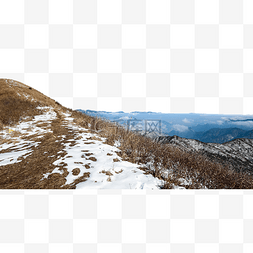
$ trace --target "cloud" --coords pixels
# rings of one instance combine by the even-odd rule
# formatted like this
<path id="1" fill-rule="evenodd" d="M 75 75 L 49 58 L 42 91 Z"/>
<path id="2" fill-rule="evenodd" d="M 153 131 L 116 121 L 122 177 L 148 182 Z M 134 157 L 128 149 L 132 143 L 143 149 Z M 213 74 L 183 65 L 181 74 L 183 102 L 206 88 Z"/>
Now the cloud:
<path id="1" fill-rule="evenodd" d="M 191 121 L 189 121 L 189 120 L 185 118 L 186 119 L 181 120 L 185 123 L 191 123 Z"/>
<path id="2" fill-rule="evenodd" d="M 230 123 L 234 124 L 238 126 L 253 127 L 253 121 L 239 121 L 237 122 L 232 122 Z"/>
<path id="3" fill-rule="evenodd" d="M 173 129 L 180 132 L 184 132 L 188 130 L 188 127 L 183 125 L 175 124 L 177 125 L 173 125 Z"/>
<path id="4" fill-rule="evenodd" d="M 231 117 L 230 120 L 240 120 L 238 121 L 243 120 L 246 118 L 244 117 L 240 116 L 242 117 L 238 116 L 236 117 Z"/>
<path id="5" fill-rule="evenodd" d="M 127 116 L 126 116 L 124 117 L 118 118 L 122 120 L 127 120 L 131 118 Z"/>
<path id="6" fill-rule="evenodd" d="M 217 120 L 217 124 L 220 125 L 221 125 L 225 122 L 221 120 Z"/>

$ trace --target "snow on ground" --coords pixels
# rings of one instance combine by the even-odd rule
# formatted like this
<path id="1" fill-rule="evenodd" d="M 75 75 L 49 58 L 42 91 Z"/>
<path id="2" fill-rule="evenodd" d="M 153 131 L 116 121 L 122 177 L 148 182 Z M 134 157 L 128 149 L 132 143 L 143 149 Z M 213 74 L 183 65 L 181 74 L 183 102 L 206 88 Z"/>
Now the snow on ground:
<path id="1" fill-rule="evenodd" d="M 94 188 L 99 189 L 113 188 L 122 189 L 157 189 L 162 185 L 162 181 L 150 175 L 145 175 L 143 171 L 138 169 L 139 165 L 125 161 L 117 155 L 116 151 L 121 151 L 117 148 L 120 146 L 120 142 L 115 142 L 115 146 L 111 146 L 104 143 L 106 139 L 100 137 L 94 133 L 89 133 L 87 129 L 78 126 L 74 123 L 70 113 L 61 113 L 64 118 L 62 122 L 70 131 L 74 131 L 75 135 L 72 139 L 66 139 L 67 135 L 62 135 L 60 141 L 66 147 L 59 153 L 67 152 L 67 154 L 54 162 L 55 166 L 60 165 L 50 173 L 43 174 L 46 179 L 51 173 L 64 173 L 64 171 L 59 169 L 63 167 L 67 169 L 69 173 L 66 177 L 66 184 L 71 184 L 85 173 L 90 173 L 87 181 L 79 183 L 76 188 L 79 189 L 90 189 Z M 27 156 L 32 154 L 32 147 L 39 145 L 39 142 L 31 141 L 26 141 L 20 137 L 36 135 L 37 138 L 42 137 L 46 132 L 51 132 L 50 127 L 51 123 L 57 116 L 53 108 L 47 107 L 39 107 L 37 108 L 43 110 L 43 114 L 30 118 L 24 118 L 17 126 L 10 128 L 6 128 L 0 133 L 0 137 L 5 138 L 5 143 L 0 145 L 0 166 L 21 162 L 20 156 Z M 80 172 L 78 174 L 72 173 L 73 169 Z M 98 139 L 88 139 L 94 137 Z"/>
<path id="2" fill-rule="evenodd" d="M 75 140 L 76 144 L 70 147 L 70 143 L 66 143 L 64 150 L 68 153 L 53 163 L 55 166 L 65 164 L 64 167 L 68 169 L 69 174 L 66 178 L 67 180 L 65 184 L 70 184 L 74 182 L 74 180 L 81 176 L 89 171 L 90 175 L 85 182 L 82 182 L 77 185 L 76 189 L 109 189 L 113 188 L 124 189 L 158 189 L 158 186 L 162 184 L 162 181 L 150 175 L 144 175 L 143 171 L 138 169 L 139 165 L 124 161 L 116 154 L 116 151 L 120 151 L 116 146 L 112 146 L 102 143 L 106 139 L 100 137 L 96 134 L 85 132 L 87 129 L 75 126 L 72 122 L 73 118 L 69 118 L 70 114 L 64 114 L 68 123 L 68 128 L 75 130 L 77 129 L 85 131 L 84 132 L 77 134 L 74 139 L 67 140 L 70 142 Z M 44 174 L 44 178 L 48 178 L 49 174 L 56 173 L 62 174 L 64 172 L 57 166 L 52 173 Z M 77 175 L 73 175 L 72 170 L 77 168 L 81 172 Z M 91 137 L 96 137 L 100 140 L 87 139 Z M 64 136 L 62 136 L 62 140 L 64 140 Z"/>
<path id="3" fill-rule="evenodd" d="M 10 128 L 6 127 L 3 131 L 0 132 L 0 136 L 1 136 L 5 139 L 18 140 L 21 138 L 19 137 L 14 137 L 10 135 L 10 131 L 12 132 L 16 132 L 20 134 L 20 136 L 25 135 L 25 136 L 29 136 L 37 134 L 42 134 L 48 132 L 52 132 L 52 131 L 46 128 L 50 127 L 50 125 L 53 119 L 54 120 L 57 116 L 57 115 L 53 110 L 53 108 L 49 107 L 37 107 L 37 109 L 41 109 L 45 112 L 41 115 L 37 115 L 33 117 L 35 118 L 29 120 L 29 117 L 23 118 L 21 122 L 15 126 Z M 42 127 L 39 125 L 44 123 L 48 123 L 48 127 Z M 0 146 L 0 151 L 1 149 L 1 144 Z"/>
<path id="4" fill-rule="evenodd" d="M 17 159 L 22 156 L 31 154 L 31 148 L 36 147 L 41 142 L 27 141 L 23 140 L 22 137 L 26 136 L 38 135 L 41 137 L 48 132 L 53 132 L 47 128 L 51 124 L 52 120 L 56 118 L 56 114 L 53 110 L 53 108 L 47 107 L 38 107 L 38 109 L 42 109 L 44 112 L 44 114 L 35 116 L 33 120 L 27 121 L 30 118 L 26 118 L 21 122 L 14 127 L 5 127 L 0 133 L 0 137 L 7 141 L 0 145 L 0 166 L 3 166 L 9 164 L 17 163 L 21 161 Z M 47 122 L 48 126 L 40 126 L 40 124 Z"/>
<path id="5" fill-rule="evenodd" d="M 22 161 L 17 159 L 20 157 L 26 155 L 26 157 L 30 155 L 32 152 L 31 153 L 31 148 L 38 145 L 38 143 L 34 142 L 23 141 L 19 141 L 21 142 L 17 145 L 11 145 L 5 144 L 7 145 L 1 145 L 0 151 L 4 153 L 0 153 L 0 166 L 9 165 L 7 164 L 12 164 L 17 163 Z M 3 151 L 9 148 L 11 148 L 12 151 L 6 152 Z"/>

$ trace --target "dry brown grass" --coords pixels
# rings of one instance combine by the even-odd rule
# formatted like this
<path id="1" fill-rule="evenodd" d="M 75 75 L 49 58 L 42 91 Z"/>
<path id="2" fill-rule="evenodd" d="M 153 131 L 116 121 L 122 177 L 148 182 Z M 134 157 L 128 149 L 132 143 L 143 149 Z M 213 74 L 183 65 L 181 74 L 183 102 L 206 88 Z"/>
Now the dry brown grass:
<path id="1" fill-rule="evenodd" d="M 115 171 L 116 174 L 119 174 L 123 172 L 123 169 L 119 170 L 121 171 Z"/>
<path id="2" fill-rule="evenodd" d="M 173 185 L 180 186 L 190 189 L 201 189 L 205 188 L 212 189 L 253 189 L 253 177 L 245 173 L 237 173 L 232 167 L 213 162 L 198 154 L 185 152 L 174 146 L 169 144 L 160 144 L 155 142 L 149 138 L 129 131 L 108 121 L 103 120 L 97 117 L 95 118 L 76 111 L 72 111 L 72 115 L 79 120 L 76 120 L 77 124 L 84 126 L 89 129 L 98 134 L 102 137 L 107 138 L 105 144 L 114 145 L 116 141 L 120 141 L 120 151 L 116 153 L 125 160 L 131 162 L 136 163 L 141 165 L 140 169 L 144 170 L 146 174 L 150 174 L 164 181 L 162 188 L 165 189 L 171 189 Z M 182 178 L 188 181 L 188 185 L 182 182 Z"/>
<path id="3" fill-rule="evenodd" d="M 0 128 L 8 126 L 14 125 L 21 120 L 23 116 L 33 116 L 43 113 L 35 107 L 39 106 L 52 106 L 57 114 L 57 119 L 54 119 L 50 127 L 53 133 L 47 133 L 43 137 L 38 139 L 41 143 L 36 148 L 32 148 L 33 154 L 23 159 L 21 159 L 19 163 L 2 166 L 0 170 L 0 188 L 5 189 L 29 189 L 33 188 L 62 189 L 74 189 L 78 183 L 83 182 L 90 176 L 89 172 L 79 176 L 71 185 L 65 185 L 66 180 L 65 178 L 68 173 L 65 163 L 58 165 L 63 174 L 58 173 L 54 173 L 43 179 L 43 174 L 52 172 L 55 168 L 53 162 L 66 155 L 63 151 L 65 143 L 70 142 L 73 147 L 76 143 L 76 133 L 80 130 L 71 131 L 64 122 L 62 112 L 70 111 L 74 119 L 74 123 L 87 129 L 88 132 L 95 133 L 100 137 L 92 137 L 84 144 L 91 144 L 93 140 L 99 140 L 101 136 L 106 139 L 105 143 L 114 146 L 116 141 L 120 141 L 119 152 L 116 152 L 123 160 L 138 164 L 145 174 L 150 174 L 164 181 L 162 188 L 166 189 L 170 189 L 174 186 L 182 186 L 191 189 L 198 189 L 202 188 L 215 189 L 253 189 L 253 177 L 244 173 L 238 173 L 230 167 L 215 163 L 200 155 L 185 152 L 169 144 L 159 144 L 146 137 L 138 135 L 108 121 L 93 117 L 64 107 L 58 103 L 39 92 L 21 83 L 17 82 L 12 85 L 7 84 L 5 79 L 0 79 Z M 18 96 L 17 93 L 29 95 L 37 101 L 32 101 L 22 96 Z M 26 140 L 35 140 L 39 136 L 22 136 Z M 63 134 L 67 136 L 64 142 L 60 139 Z M 189 182 L 187 186 L 182 182 L 182 178 Z M 91 169 L 90 164 L 85 164 L 85 169 Z M 96 157 L 86 157 L 91 160 L 96 161 Z M 89 152 L 89 150 L 83 150 L 84 153 Z M 71 173 L 76 173 L 79 171 L 75 170 Z"/>
<path id="4" fill-rule="evenodd" d="M 32 136 L 22 136 L 22 140 L 35 141 L 40 142 L 38 146 L 31 148 L 32 154 L 26 158 L 22 157 L 19 157 L 19 163 L 11 164 L 4 166 L 0 166 L 0 189 L 48 189 L 75 188 L 77 183 L 85 181 L 89 177 L 89 173 L 86 173 L 77 178 L 71 185 L 65 185 L 66 181 L 65 177 L 69 174 L 66 167 L 67 163 L 62 163 L 57 166 L 62 173 L 54 173 L 43 179 L 43 174 L 50 173 L 57 167 L 53 163 L 61 157 L 66 156 L 66 151 L 63 151 L 64 146 L 64 142 L 60 140 L 62 135 L 66 135 L 65 143 L 66 141 L 75 139 L 75 134 L 67 128 L 65 123 L 63 122 L 62 113 L 69 110 L 58 103 L 39 92 L 19 82 L 8 80 L 8 84 L 5 79 L 0 79 L 0 114 L 1 126 L 14 126 L 20 121 L 28 121 L 22 118 L 29 116 L 31 120 L 36 115 L 43 113 L 41 109 L 36 109 L 37 106 L 52 106 L 57 114 L 57 118 L 53 120 L 50 129 L 53 133 L 48 132 L 41 138 L 36 134 Z M 9 136 L 15 137 L 20 136 L 19 131 L 12 131 Z M 0 141 L 6 143 L 15 143 L 12 139 L 4 139 Z M 49 128 L 47 125 L 42 122 L 38 122 L 38 126 Z M 22 95 L 24 94 L 34 99 L 34 101 Z M 77 171 L 72 172 L 77 174 Z"/>
<path id="5" fill-rule="evenodd" d="M 99 172 L 109 176 L 110 176 L 114 175 L 109 171 L 101 170 L 103 171 Z"/>
<path id="6" fill-rule="evenodd" d="M 94 157 L 90 157 L 88 158 L 87 159 L 87 160 L 91 160 L 95 162 L 96 161 L 98 160 Z"/>
<path id="7" fill-rule="evenodd" d="M 32 116 L 36 115 L 41 114 L 40 110 L 36 109 L 37 106 L 51 106 L 55 108 L 63 108 L 59 105 L 53 100 L 38 91 L 20 82 L 12 80 L 6 79 L 0 79 L 0 119 L 1 125 L 8 125 L 10 126 L 19 122 L 22 118 L 22 116 Z M 24 97 L 29 95 L 29 98 Z M 35 99 L 33 102 L 31 98 Z"/>
<path id="8" fill-rule="evenodd" d="M 76 168 L 72 170 L 72 174 L 76 176 L 77 175 L 79 175 L 80 171 L 80 169 L 78 168 Z"/>

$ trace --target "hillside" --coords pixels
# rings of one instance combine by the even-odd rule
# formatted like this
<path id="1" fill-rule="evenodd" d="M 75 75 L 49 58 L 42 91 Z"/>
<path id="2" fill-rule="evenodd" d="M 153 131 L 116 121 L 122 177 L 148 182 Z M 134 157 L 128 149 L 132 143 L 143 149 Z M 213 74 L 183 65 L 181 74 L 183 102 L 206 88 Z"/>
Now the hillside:
<path id="1" fill-rule="evenodd" d="M 253 178 L 247 174 L 237 172 L 232 166 L 215 162 L 199 154 L 193 154 L 170 145 L 159 144 L 147 137 L 138 135 L 112 123 L 65 107 L 34 89 L 22 83 L 8 79 L 0 79 L 0 189 L 91 189 L 95 188 L 102 189 L 107 188 L 130 189 L 165 189 L 190 188 L 197 189 L 201 188 L 208 189 L 242 188 L 253 189 Z"/>
<path id="2" fill-rule="evenodd" d="M 165 144 L 172 145 L 181 149 L 188 152 L 192 152 L 195 154 L 199 154 L 206 157 L 211 160 L 222 164 L 231 166 L 238 172 L 242 171 L 248 173 L 253 174 L 253 139 L 246 139 L 244 138 L 240 139 L 236 139 L 222 144 L 216 143 L 207 143 L 201 142 L 197 140 L 191 139 L 181 138 L 177 136 L 162 136 L 154 138 L 157 142 Z"/>
<path id="3" fill-rule="evenodd" d="M 149 175 L 144 175 L 142 171 L 136 169 L 138 165 L 124 161 L 116 154 L 117 148 L 114 146 L 105 144 L 104 139 L 99 137 L 89 126 L 94 119 L 75 112 L 62 106 L 58 103 L 35 90 L 19 82 L 1 79 L 0 82 L 0 118 L 2 123 L 2 127 L 0 145 L 0 188 L 106 188 L 110 187 L 129 188 L 156 188 L 160 184 L 160 180 Z M 86 126 L 81 128 L 80 124 Z M 80 184 L 85 181 L 85 185 Z"/>
<path id="4" fill-rule="evenodd" d="M 242 138 L 253 139 L 253 131 L 251 130 L 245 130 L 238 128 L 224 128 L 222 129 L 218 128 L 214 128 L 202 133 L 204 134 L 197 133 L 193 136 L 194 138 L 203 142 L 210 143 L 225 143 L 231 140 L 236 140 L 234 139 Z"/>

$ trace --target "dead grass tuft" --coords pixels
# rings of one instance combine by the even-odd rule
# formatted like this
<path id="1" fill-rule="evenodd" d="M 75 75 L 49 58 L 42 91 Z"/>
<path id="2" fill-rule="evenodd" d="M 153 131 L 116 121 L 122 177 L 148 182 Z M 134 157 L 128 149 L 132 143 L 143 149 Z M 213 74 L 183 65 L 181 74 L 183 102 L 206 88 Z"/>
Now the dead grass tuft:
<path id="1" fill-rule="evenodd" d="M 80 169 L 78 168 L 76 168 L 72 170 L 72 174 L 76 176 L 77 175 L 79 175 L 80 171 Z"/>
<path id="2" fill-rule="evenodd" d="M 98 173 L 102 173 L 109 176 L 113 176 L 113 174 L 109 171 L 102 170 L 102 171 Z"/>
<path id="3" fill-rule="evenodd" d="M 94 157 L 89 157 L 88 160 L 91 160 L 95 162 L 96 161 L 98 160 Z"/>
<path id="4" fill-rule="evenodd" d="M 90 169 L 90 166 L 88 164 L 86 164 L 82 166 L 85 166 L 86 169 Z"/>
<path id="5" fill-rule="evenodd" d="M 85 153 L 85 156 L 95 155 L 93 153 Z"/>
<path id="6" fill-rule="evenodd" d="M 123 169 L 119 170 L 121 171 L 115 171 L 116 174 L 119 174 L 123 172 Z"/>

